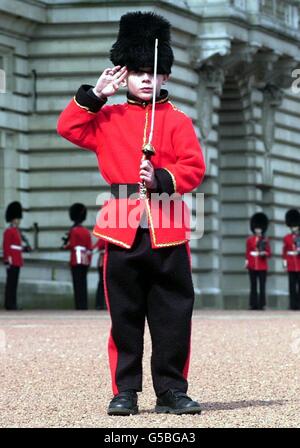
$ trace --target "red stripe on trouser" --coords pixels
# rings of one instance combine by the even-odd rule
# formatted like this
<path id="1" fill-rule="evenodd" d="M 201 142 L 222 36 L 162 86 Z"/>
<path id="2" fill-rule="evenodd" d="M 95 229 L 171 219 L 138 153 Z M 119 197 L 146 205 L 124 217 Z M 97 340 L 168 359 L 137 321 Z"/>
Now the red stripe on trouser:
<path id="1" fill-rule="evenodd" d="M 112 384 L 112 390 L 114 395 L 119 393 L 117 385 L 115 380 L 116 376 L 116 371 L 118 359 L 118 351 L 115 343 L 113 339 L 111 329 L 108 342 L 108 351 L 110 368 Z M 107 308 L 110 314 L 110 307 L 108 294 L 107 283 L 107 277 L 106 279 L 107 274 L 108 252 L 108 243 L 106 240 L 105 245 L 105 250 L 103 266 L 103 275 L 104 291 Z"/>
<path id="2" fill-rule="evenodd" d="M 184 378 L 187 380 L 188 376 L 189 368 L 190 364 L 191 348 L 191 339 L 192 327 L 192 323 L 191 321 L 190 334 L 189 347 L 187 356 L 184 368 L 182 373 Z M 186 242 L 186 247 L 190 263 L 190 268 L 192 269 L 191 251 L 190 250 L 189 242 Z"/>
<path id="3" fill-rule="evenodd" d="M 188 376 L 190 362 L 191 348 L 191 331 L 190 329 L 190 334 L 189 347 L 187 357 L 184 368 L 182 373 L 184 378 L 187 380 Z M 192 328 L 192 324 L 191 322 L 191 326 Z"/>

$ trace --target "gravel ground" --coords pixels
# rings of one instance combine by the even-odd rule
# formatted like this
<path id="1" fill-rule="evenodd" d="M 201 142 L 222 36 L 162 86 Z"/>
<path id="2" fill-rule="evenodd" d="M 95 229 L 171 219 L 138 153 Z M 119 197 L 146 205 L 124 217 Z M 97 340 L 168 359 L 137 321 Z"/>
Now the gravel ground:
<path id="1" fill-rule="evenodd" d="M 0 412 L 0 427 L 65 427 L 146 428 L 243 427 L 300 427 L 300 313 L 287 311 L 250 312 L 246 311 L 196 311 L 193 320 L 192 354 L 189 378 L 189 395 L 201 402 L 203 411 L 200 416 L 182 416 L 158 415 L 153 412 L 155 401 L 149 367 L 151 347 L 148 330 L 146 331 L 144 369 L 144 390 L 139 395 L 140 415 L 127 417 L 109 417 L 106 413 L 108 402 L 112 398 L 107 355 L 107 338 L 110 326 L 109 316 L 106 312 L 88 311 L 84 312 L 66 311 L 32 311 L 10 312 L 0 311 L 0 408 L 6 412 Z"/>

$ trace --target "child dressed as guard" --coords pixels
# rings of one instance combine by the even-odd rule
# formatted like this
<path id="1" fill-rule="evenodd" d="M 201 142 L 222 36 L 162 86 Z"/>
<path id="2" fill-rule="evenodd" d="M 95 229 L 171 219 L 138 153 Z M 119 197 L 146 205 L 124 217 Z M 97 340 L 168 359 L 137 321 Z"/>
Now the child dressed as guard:
<path id="1" fill-rule="evenodd" d="M 114 397 L 108 407 L 108 415 L 126 415 L 138 413 L 137 392 L 142 390 L 142 363 L 145 320 L 147 317 L 152 343 L 151 367 L 153 384 L 157 399 L 155 411 L 159 413 L 200 413 L 200 405 L 187 396 L 192 313 L 194 301 L 194 291 L 191 272 L 191 261 L 189 245 L 190 225 L 186 218 L 190 211 L 180 196 L 196 189 L 204 179 L 205 167 L 201 149 L 190 118 L 176 108 L 169 100 L 168 92 L 161 88 L 169 76 L 173 62 L 173 53 L 170 43 L 170 24 L 164 18 L 153 13 L 133 12 L 121 17 L 119 35 L 111 50 L 110 57 L 115 67 L 105 69 L 95 86 L 82 85 L 59 118 L 58 133 L 76 145 L 94 152 L 97 156 L 100 173 L 111 187 L 112 198 L 101 208 L 93 233 L 106 241 L 104 268 L 105 297 L 111 318 L 111 331 L 109 341 L 109 357 Z M 150 134 L 154 79 L 156 79 L 155 123 L 152 143 L 155 151 L 151 161 L 142 155 Z M 126 83 L 128 90 L 126 104 L 106 105 L 107 99 L 116 93 Z M 154 63 L 155 39 L 158 39 L 157 77 L 154 76 Z M 157 195 L 175 199 L 167 201 L 158 200 Z M 137 206 L 139 210 L 137 217 L 133 219 Z"/>

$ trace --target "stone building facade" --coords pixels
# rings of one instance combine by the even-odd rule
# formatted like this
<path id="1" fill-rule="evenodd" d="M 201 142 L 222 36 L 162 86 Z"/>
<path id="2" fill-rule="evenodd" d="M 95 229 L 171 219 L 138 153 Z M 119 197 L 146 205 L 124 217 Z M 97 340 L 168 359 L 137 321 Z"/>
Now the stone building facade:
<path id="1" fill-rule="evenodd" d="M 102 70 L 109 65 L 108 52 L 116 37 L 120 15 L 135 10 L 152 10 L 162 14 L 171 22 L 175 62 L 168 88 L 174 103 L 192 118 L 204 151 L 207 167 L 206 179 L 199 189 L 205 196 L 205 229 L 203 238 L 191 241 L 194 282 L 198 307 L 246 308 L 248 299 L 248 280 L 244 265 L 245 239 L 249 231 L 249 218 L 256 211 L 264 210 L 271 220 L 269 235 L 272 239 L 273 256 L 268 284 L 268 303 L 270 307 L 286 308 L 288 304 L 287 281 L 281 262 L 281 239 L 287 231 L 283 220 L 287 208 L 300 206 L 300 71 L 300 2 L 295 0 L 160 0 L 156 1 L 80 0 L 0 0 L 0 66 L 2 83 L 0 97 L 0 232 L 4 227 L 4 209 L 10 200 L 20 200 L 26 209 L 22 226 L 37 250 L 29 256 L 21 278 L 25 306 L 64 305 L 71 292 L 71 287 L 66 254 L 60 251 L 61 237 L 70 225 L 67 210 L 71 203 L 79 201 L 88 205 L 88 226 L 92 229 L 97 210 L 96 199 L 99 192 L 107 190 L 106 184 L 99 174 L 94 155 L 74 147 L 56 134 L 56 122 L 58 116 L 81 83 L 94 84 Z M 90 287 L 95 288 L 96 270 L 90 274 Z M 120 92 L 113 102 L 123 101 L 124 92 Z M 4 279 L 4 269 L 0 270 L 0 284 Z M 39 233 L 35 231 L 34 223 L 38 223 Z"/>

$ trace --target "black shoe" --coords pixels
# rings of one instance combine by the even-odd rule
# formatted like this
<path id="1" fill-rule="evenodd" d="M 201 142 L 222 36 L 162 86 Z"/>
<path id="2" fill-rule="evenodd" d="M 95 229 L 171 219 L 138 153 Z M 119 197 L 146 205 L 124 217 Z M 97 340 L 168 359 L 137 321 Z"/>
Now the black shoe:
<path id="1" fill-rule="evenodd" d="M 183 392 L 176 390 L 168 390 L 167 392 L 157 398 L 157 404 L 156 402 L 155 412 L 160 413 L 183 414 L 200 414 L 201 412 L 200 406 L 198 402 L 194 401 Z"/>
<path id="2" fill-rule="evenodd" d="M 138 413 L 137 398 L 137 393 L 133 390 L 129 390 L 120 393 L 114 396 L 110 403 L 107 411 L 108 415 L 129 415 Z"/>

